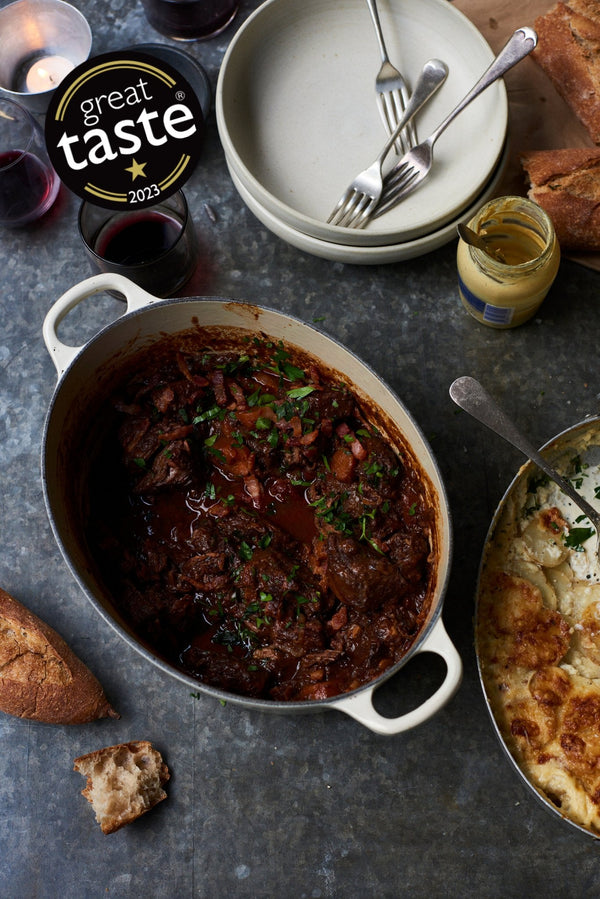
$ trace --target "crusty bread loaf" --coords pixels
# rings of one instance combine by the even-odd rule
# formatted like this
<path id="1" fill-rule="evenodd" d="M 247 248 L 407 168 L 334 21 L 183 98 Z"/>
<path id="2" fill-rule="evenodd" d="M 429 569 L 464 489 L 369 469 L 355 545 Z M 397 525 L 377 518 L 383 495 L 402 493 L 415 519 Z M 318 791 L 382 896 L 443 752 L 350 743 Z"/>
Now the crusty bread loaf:
<path id="1" fill-rule="evenodd" d="M 19 717 L 55 724 L 80 724 L 104 717 L 120 717 L 109 704 L 97 679 L 54 630 L 6 592 L 0 588 L 0 711 Z"/>
<path id="2" fill-rule="evenodd" d="M 532 151 L 522 154 L 521 163 L 529 178 L 530 184 L 528 196 L 542 207 L 552 219 L 561 249 L 583 251 L 600 250 L 600 148 L 572 148 L 559 150 Z"/>
<path id="3" fill-rule="evenodd" d="M 600 0 L 569 0 L 568 3 L 559 2 L 544 15 L 537 18 L 534 25 L 538 35 L 538 44 L 531 56 L 549 77 L 558 92 L 568 104 L 588 131 L 594 143 L 600 143 Z"/>
<path id="4" fill-rule="evenodd" d="M 168 796 L 161 787 L 170 777 L 170 773 L 159 752 L 147 741 L 133 741 L 100 749 L 75 759 L 73 768 L 87 778 L 87 784 L 82 793 L 92 805 L 98 822 L 105 834 L 114 832 L 142 815 Z"/>

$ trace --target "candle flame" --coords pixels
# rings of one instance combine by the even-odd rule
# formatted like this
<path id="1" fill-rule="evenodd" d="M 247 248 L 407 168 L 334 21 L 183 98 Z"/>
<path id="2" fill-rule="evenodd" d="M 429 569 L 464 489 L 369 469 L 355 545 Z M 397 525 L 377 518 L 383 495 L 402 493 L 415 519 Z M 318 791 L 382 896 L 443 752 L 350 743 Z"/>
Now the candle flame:
<path id="1" fill-rule="evenodd" d="M 53 84 L 57 83 L 57 79 L 55 75 L 50 71 L 41 66 L 38 66 L 36 72 L 40 79 L 44 79 L 46 78 Z"/>

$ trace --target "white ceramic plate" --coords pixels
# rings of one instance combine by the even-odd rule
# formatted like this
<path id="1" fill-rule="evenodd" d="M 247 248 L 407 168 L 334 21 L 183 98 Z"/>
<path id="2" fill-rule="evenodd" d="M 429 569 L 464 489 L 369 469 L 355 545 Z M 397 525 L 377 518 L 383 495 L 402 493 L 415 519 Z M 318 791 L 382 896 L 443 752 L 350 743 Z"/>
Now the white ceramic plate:
<path id="1" fill-rule="evenodd" d="M 257 202 L 290 227 L 329 242 L 360 245 L 390 245 L 412 240 L 442 227 L 468 206 L 489 181 L 503 149 L 507 128 L 507 98 L 503 81 L 493 85 L 460 114 L 434 145 L 434 170 L 417 191 L 394 210 L 358 231 L 326 225 L 327 217 L 350 180 L 375 159 L 386 138 L 376 103 L 374 81 L 381 59 L 365 0 L 268 0 L 251 15 L 232 40 L 220 69 L 215 102 L 219 134 L 231 168 Z M 412 85 L 426 60 L 437 56 L 449 65 L 448 79 L 416 120 L 420 137 L 425 138 L 461 100 L 491 63 L 494 55 L 484 38 L 466 17 L 445 0 L 380 0 L 380 16 L 390 55 Z"/>
<path id="2" fill-rule="evenodd" d="M 490 180 L 472 204 L 468 206 L 458 215 L 442 227 L 418 238 L 408 241 L 389 245 L 355 246 L 340 244 L 319 239 L 294 229 L 260 204 L 241 182 L 233 169 L 229 169 L 234 184 L 242 199 L 260 222 L 277 236 L 296 248 L 316 256 L 333 261 L 354 264 L 380 264 L 397 262 L 412 259 L 433 251 L 457 238 L 456 225 L 460 222 L 468 222 L 485 202 L 495 196 L 506 166 L 508 151 L 507 147 Z"/>

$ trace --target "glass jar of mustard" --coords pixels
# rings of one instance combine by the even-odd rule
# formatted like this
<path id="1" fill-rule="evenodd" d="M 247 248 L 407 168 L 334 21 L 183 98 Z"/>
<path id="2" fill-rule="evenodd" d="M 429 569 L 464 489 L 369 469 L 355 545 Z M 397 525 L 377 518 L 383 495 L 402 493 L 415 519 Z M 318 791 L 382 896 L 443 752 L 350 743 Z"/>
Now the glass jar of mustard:
<path id="1" fill-rule="evenodd" d="M 532 317 L 540 306 L 556 276 L 560 261 L 560 250 L 550 218 L 539 205 L 523 197 L 509 196 L 493 200 L 484 205 L 467 225 L 485 240 L 487 251 L 473 246 L 460 239 L 457 252 L 457 261 L 460 298 L 467 311 L 480 322 L 494 328 L 508 328 L 518 326 Z"/>

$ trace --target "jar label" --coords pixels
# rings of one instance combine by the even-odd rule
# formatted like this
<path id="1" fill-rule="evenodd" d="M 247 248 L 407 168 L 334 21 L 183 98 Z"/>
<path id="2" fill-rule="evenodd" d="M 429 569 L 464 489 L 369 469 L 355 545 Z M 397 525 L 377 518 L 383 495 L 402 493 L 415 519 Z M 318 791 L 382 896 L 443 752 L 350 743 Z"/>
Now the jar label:
<path id="1" fill-rule="evenodd" d="M 502 307 L 487 303 L 467 288 L 463 280 L 459 277 L 459 289 L 466 303 L 473 308 L 475 312 L 482 316 L 483 321 L 498 325 L 507 325 L 511 323 L 515 311 L 514 307 Z"/>

